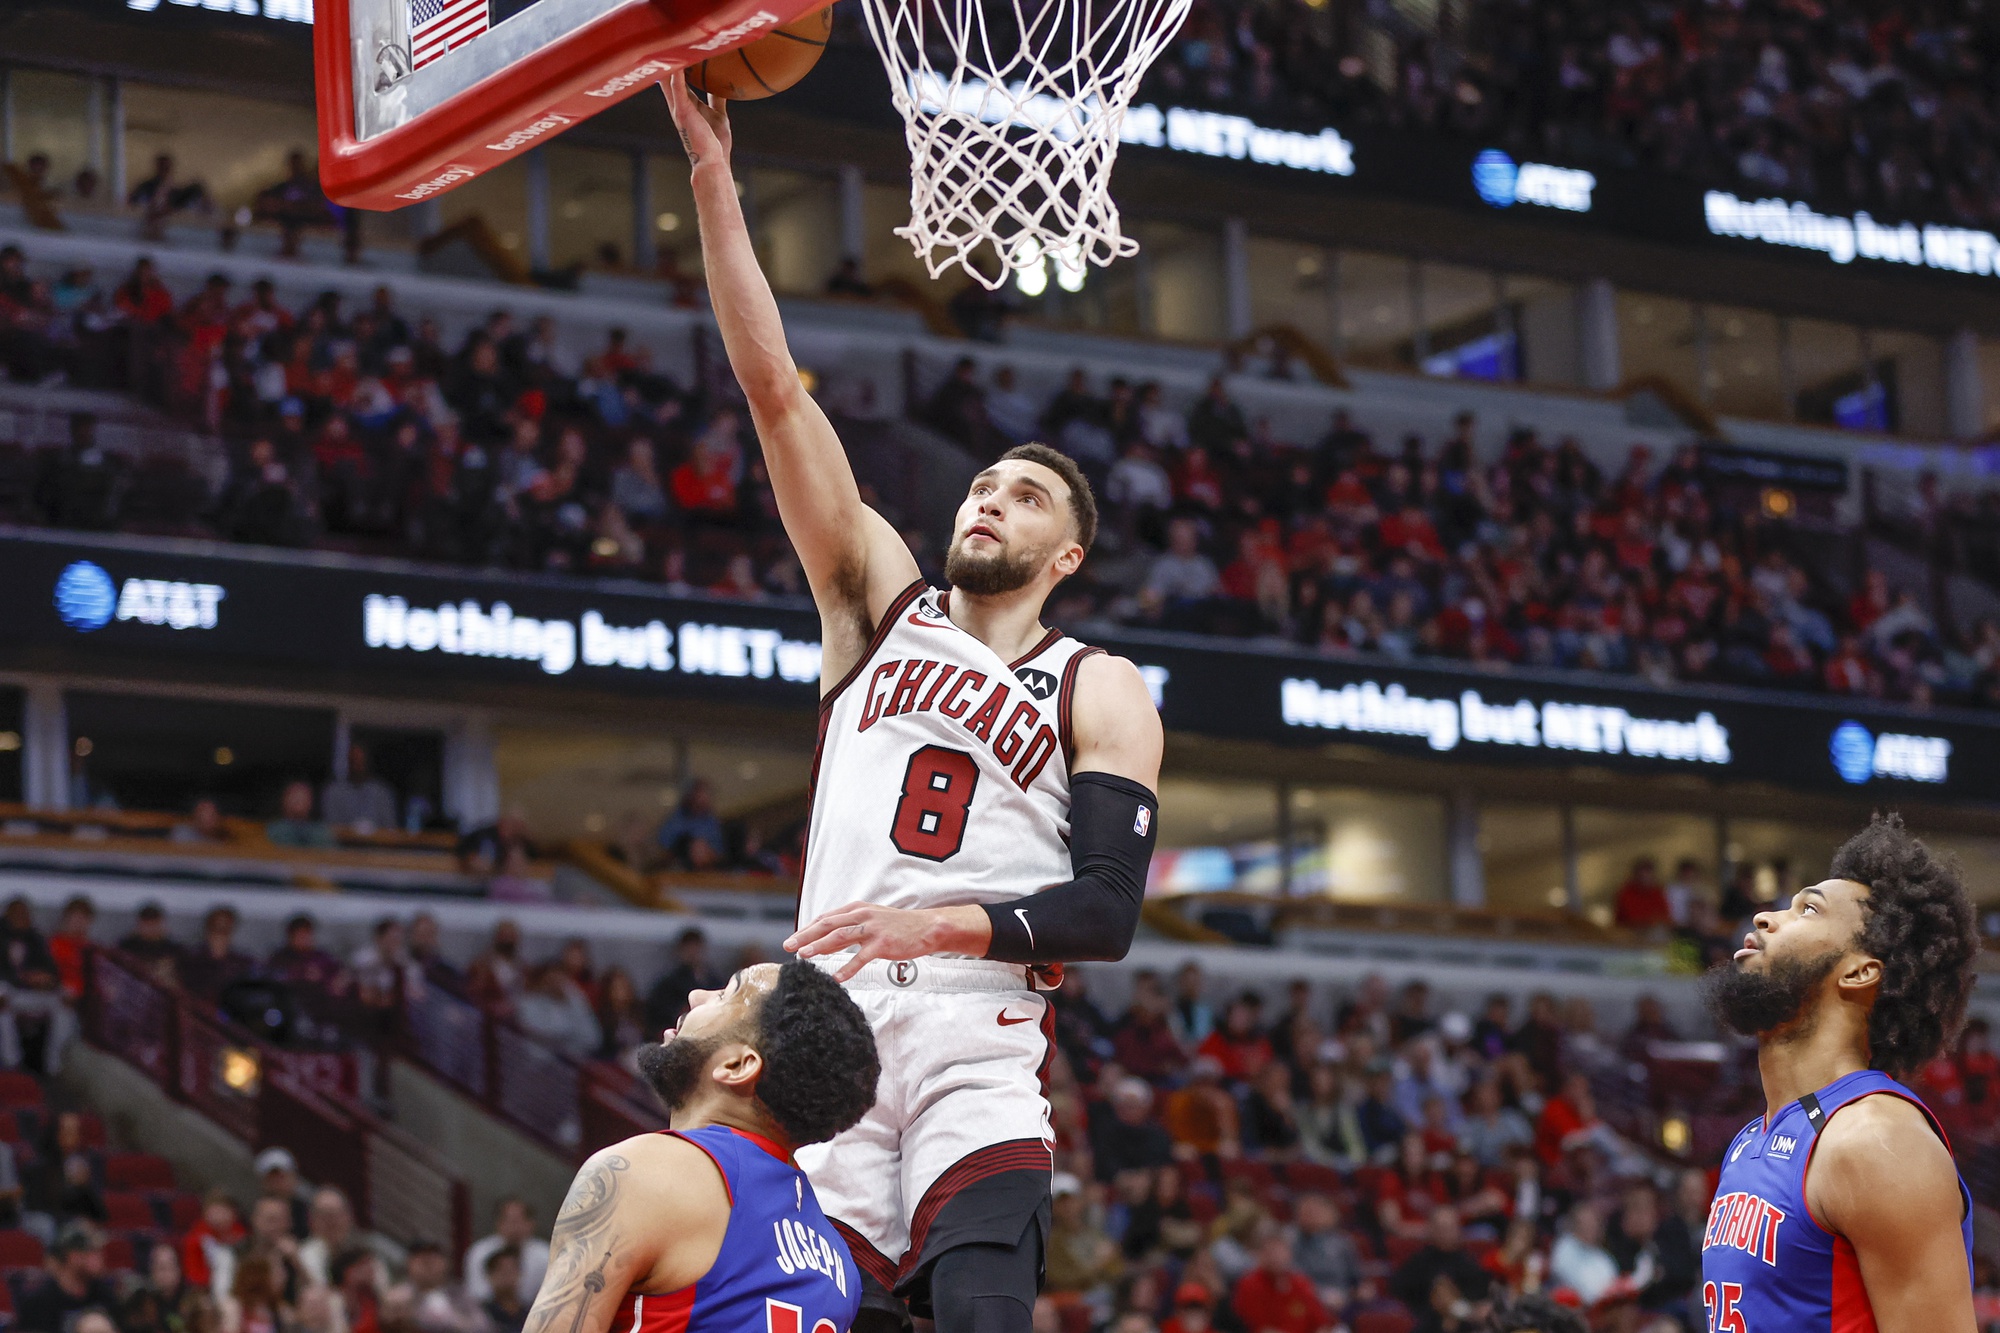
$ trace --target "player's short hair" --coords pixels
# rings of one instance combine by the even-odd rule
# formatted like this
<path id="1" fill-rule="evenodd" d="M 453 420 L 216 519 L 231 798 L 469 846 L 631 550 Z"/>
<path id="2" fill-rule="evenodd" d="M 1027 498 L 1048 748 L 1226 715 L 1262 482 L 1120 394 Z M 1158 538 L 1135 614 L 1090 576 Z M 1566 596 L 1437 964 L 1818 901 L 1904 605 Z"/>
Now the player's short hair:
<path id="1" fill-rule="evenodd" d="M 827 972 L 812 963 L 794 960 L 780 966 L 777 979 L 759 1007 L 753 1043 L 765 1065 L 756 1095 L 795 1146 L 827 1141 L 858 1122 L 875 1103 L 880 1064 L 870 1023 L 846 990 Z"/>
<path id="2" fill-rule="evenodd" d="M 1959 1031 L 1973 982 L 1972 964 L 1979 950 L 1975 912 L 1967 896 L 1955 858 L 1936 853 L 1907 831 L 1898 813 L 1880 814 L 1833 855 L 1830 876 L 1863 884 L 1870 889 L 1857 946 L 1882 963 L 1883 973 L 1869 1022 L 1870 1066 L 1893 1075 L 1911 1071 L 1928 1061 Z"/>
<path id="3" fill-rule="evenodd" d="M 1064 481 L 1068 489 L 1070 510 L 1079 543 L 1087 554 L 1093 546 L 1098 524 L 1097 506 L 1089 482 L 1075 461 L 1047 444 L 1032 442 L 1014 447 L 1002 455 L 1000 461 L 1017 460 L 1030 461 L 1044 466 L 1057 473 Z"/>

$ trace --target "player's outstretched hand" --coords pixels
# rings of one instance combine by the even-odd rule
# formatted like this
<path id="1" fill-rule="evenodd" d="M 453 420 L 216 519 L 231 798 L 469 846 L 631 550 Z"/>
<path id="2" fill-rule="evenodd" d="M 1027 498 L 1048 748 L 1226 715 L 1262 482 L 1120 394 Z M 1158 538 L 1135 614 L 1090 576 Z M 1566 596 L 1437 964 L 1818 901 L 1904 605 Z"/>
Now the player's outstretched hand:
<path id="1" fill-rule="evenodd" d="M 858 902 L 830 911 L 803 926 L 785 941 L 784 947 L 804 959 L 855 950 L 854 957 L 833 975 L 841 982 L 851 979 L 870 961 L 913 959 L 940 953 L 983 956 L 991 941 L 991 926 L 984 912 L 976 907 L 900 909 Z"/>
<path id="2" fill-rule="evenodd" d="M 727 161 L 733 142 L 724 99 L 712 98 L 706 103 L 698 100 L 689 88 L 684 71 L 677 71 L 662 82 L 670 114 L 678 130 L 692 166 L 710 160 Z"/>

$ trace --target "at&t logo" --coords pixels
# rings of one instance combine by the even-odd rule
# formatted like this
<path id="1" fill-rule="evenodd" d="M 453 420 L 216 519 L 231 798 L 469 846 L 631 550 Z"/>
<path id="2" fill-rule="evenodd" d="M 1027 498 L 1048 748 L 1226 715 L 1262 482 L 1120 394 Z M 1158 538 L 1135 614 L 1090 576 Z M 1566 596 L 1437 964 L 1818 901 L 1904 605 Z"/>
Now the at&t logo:
<path id="1" fill-rule="evenodd" d="M 1881 777 L 1928 783 L 1946 783 L 1952 743 L 1946 738 L 1888 733 L 1877 736 L 1860 723 L 1848 719 L 1837 726 L 1829 738 L 1829 756 L 1836 771 L 1845 782 L 1859 785 Z"/>

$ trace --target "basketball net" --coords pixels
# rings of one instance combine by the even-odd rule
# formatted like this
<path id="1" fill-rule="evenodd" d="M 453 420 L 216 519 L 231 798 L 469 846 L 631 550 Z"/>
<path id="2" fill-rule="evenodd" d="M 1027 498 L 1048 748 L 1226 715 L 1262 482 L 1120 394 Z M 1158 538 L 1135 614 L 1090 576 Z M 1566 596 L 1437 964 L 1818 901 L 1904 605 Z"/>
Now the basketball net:
<path id="1" fill-rule="evenodd" d="M 861 0 L 871 34 L 885 67 L 912 157 L 911 221 L 895 231 L 908 239 L 934 279 L 956 264 L 990 290 L 1002 286 L 1010 271 L 1042 267 L 1049 261 L 1079 284 L 1087 262 L 1102 266 L 1137 252 L 1139 243 L 1123 234 L 1109 184 L 1126 111 L 1144 75 L 1189 12 L 1191 0 Z M 983 266 L 973 260 L 989 244 L 999 263 Z"/>

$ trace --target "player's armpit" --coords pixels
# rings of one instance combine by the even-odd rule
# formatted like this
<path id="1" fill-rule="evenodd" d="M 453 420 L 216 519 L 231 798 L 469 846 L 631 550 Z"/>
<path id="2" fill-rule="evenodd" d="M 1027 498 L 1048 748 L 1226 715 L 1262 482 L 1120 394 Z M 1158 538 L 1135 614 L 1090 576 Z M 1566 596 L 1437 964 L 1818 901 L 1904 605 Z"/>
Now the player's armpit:
<path id="1" fill-rule="evenodd" d="M 1150 791 L 1157 790 L 1164 743 L 1162 724 L 1145 681 L 1132 661 L 1119 657 L 1095 653 L 1079 662 L 1072 711 L 1073 752 L 1071 756 L 1071 773 L 1094 771 L 1125 778 Z"/>
<path id="2" fill-rule="evenodd" d="M 729 1218 L 729 1200 L 722 1178 L 705 1153 L 688 1142 L 657 1134 L 631 1139 L 594 1154 L 578 1172 L 554 1223 L 547 1274 L 527 1318 L 524 1333 L 607 1333 L 631 1290 L 671 1292 L 698 1280 L 715 1262 Z"/>
<path id="3" fill-rule="evenodd" d="M 1916 1106 L 1899 1097 L 1877 1094 L 1842 1108 L 1820 1133 L 1807 1174 L 1806 1200 L 1815 1220 L 1853 1245 L 1864 1286 L 1880 1333 L 1970 1333 L 1976 1327 L 1962 1230 L 1963 1202 L 1950 1153 Z"/>

